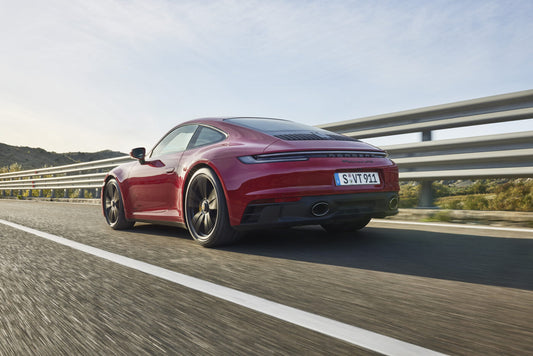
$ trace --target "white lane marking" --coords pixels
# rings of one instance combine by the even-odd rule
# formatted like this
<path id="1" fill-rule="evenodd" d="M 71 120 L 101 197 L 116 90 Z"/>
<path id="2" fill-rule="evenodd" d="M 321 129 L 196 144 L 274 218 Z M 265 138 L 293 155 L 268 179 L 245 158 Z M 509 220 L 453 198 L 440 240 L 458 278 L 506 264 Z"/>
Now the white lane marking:
<path id="1" fill-rule="evenodd" d="M 51 234 L 0 219 L 0 223 L 11 227 L 110 261 L 151 275 L 239 305 L 282 320 L 373 351 L 387 355 L 443 355 L 443 354 L 421 347 L 373 332 L 357 327 L 271 301 L 236 290 L 163 268 L 106 251 Z"/>
<path id="2" fill-rule="evenodd" d="M 529 233 L 533 235 L 533 229 L 521 228 L 517 228 L 497 227 L 482 225 L 478 226 L 478 225 L 449 224 L 442 223 L 420 222 L 394 220 L 376 219 L 372 220 L 377 223 L 413 225 L 424 226 L 443 227 L 448 228 L 452 227 L 457 228 L 468 229 L 491 230 L 501 231 L 522 232 Z"/>

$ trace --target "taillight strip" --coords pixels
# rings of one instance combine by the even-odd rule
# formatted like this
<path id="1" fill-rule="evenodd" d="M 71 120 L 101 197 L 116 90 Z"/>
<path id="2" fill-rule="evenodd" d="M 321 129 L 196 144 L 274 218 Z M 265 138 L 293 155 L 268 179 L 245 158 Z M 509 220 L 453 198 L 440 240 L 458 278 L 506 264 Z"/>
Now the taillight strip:
<path id="1" fill-rule="evenodd" d="M 302 161 L 306 161 L 312 158 L 386 158 L 388 153 L 376 151 L 299 151 L 297 152 L 287 152 L 267 154 L 252 155 L 237 157 L 240 161 L 246 164 L 270 163 L 281 162 Z"/>

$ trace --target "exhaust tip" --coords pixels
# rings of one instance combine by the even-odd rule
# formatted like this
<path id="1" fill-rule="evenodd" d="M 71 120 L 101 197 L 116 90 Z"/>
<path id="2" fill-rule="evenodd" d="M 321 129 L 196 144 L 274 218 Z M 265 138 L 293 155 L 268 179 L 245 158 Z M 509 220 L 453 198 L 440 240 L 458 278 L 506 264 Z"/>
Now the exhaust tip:
<path id="1" fill-rule="evenodd" d="M 324 216 L 329 213 L 329 204 L 325 202 L 319 202 L 317 203 L 316 203 L 312 206 L 311 211 L 312 214 L 317 217 L 321 217 Z"/>
<path id="2" fill-rule="evenodd" d="M 389 208 L 390 210 L 394 210 L 398 209 L 399 204 L 399 200 L 398 197 L 394 196 L 396 197 L 391 198 L 389 202 Z"/>

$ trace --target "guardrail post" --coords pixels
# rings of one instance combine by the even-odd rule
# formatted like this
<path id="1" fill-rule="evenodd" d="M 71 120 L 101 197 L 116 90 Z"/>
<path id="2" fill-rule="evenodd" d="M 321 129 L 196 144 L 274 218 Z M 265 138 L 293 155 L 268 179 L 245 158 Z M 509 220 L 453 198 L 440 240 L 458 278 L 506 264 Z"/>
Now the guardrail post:
<path id="1" fill-rule="evenodd" d="M 423 208 L 429 208 L 434 206 L 433 202 L 432 181 L 424 181 L 422 182 L 421 183 L 421 187 L 419 195 L 419 200 L 418 207 Z"/>
<path id="2" fill-rule="evenodd" d="M 422 181 L 421 184 L 421 190 L 420 188 L 418 207 L 421 208 L 426 208 L 433 207 L 434 205 L 433 197 L 432 186 L 433 181 Z M 432 130 L 423 130 L 422 133 L 422 141 L 432 141 Z"/>
<path id="3" fill-rule="evenodd" d="M 422 132 L 422 141 L 431 141 L 432 139 L 432 131 L 430 130 L 425 130 L 423 131 Z"/>

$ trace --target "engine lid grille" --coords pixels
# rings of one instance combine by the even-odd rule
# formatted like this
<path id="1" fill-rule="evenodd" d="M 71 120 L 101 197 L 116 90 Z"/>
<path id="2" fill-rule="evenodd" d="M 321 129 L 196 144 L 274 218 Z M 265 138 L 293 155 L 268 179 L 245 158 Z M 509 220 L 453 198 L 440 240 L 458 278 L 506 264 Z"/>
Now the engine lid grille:
<path id="1" fill-rule="evenodd" d="M 321 134 L 314 133 L 301 133 L 279 134 L 273 136 L 286 141 L 299 141 L 310 140 L 315 141 L 319 140 L 340 141 L 359 141 L 353 138 L 341 135 L 331 134 L 325 134 L 319 133 Z"/>

